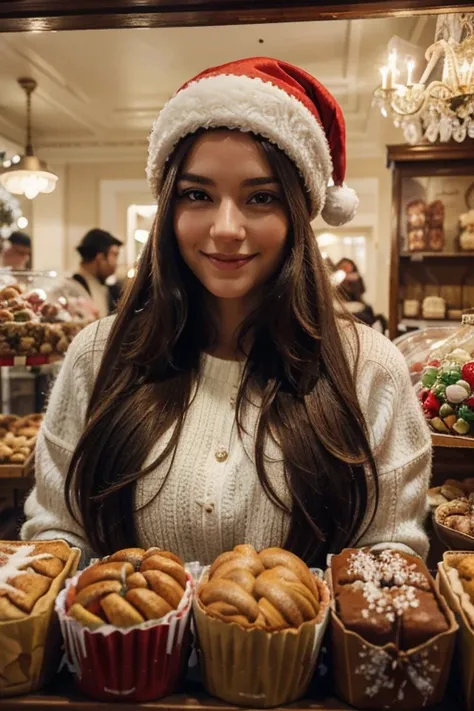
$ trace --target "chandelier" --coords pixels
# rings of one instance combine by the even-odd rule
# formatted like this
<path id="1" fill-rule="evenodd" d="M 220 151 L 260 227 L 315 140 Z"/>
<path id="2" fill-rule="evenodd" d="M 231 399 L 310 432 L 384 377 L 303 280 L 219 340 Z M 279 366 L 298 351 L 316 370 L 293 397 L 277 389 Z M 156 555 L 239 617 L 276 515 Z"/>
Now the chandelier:
<path id="1" fill-rule="evenodd" d="M 34 155 L 31 138 L 31 95 L 36 88 L 37 84 L 35 80 L 30 78 L 21 78 L 17 81 L 26 94 L 27 110 L 27 128 L 25 154 L 13 164 L 9 161 L 3 163 L 3 168 L 0 169 L 0 183 L 11 193 L 25 196 L 31 200 L 41 193 L 50 193 L 54 190 L 58 177 L 48 169 L 46 163 Z"/>
<path id="2" fill-rule="evenodd" d="M 381 68 L 381 84 L 374 92 L 373 104 L 380 109 L 383 116 L 391 118 L 395 126 L 402 128 L 406 140 L 414 145 L 424 138 L 433 143 L 437 141 L 446 142 L 452 139 L 460 143 L 467 138 L 474 138 L 474 14 L 464 13 L 439 15 L 436 26 L 435 41 L 425 52 L 426 68 L 418 81 L 414 80 L 415 62 L 410 56 L 406 58 L 403 73 L 400 67 L 400 60 L 395 49 L 390 53 L 387 65 Z M 441 76 L 428 82 L 441 60 Z"/>

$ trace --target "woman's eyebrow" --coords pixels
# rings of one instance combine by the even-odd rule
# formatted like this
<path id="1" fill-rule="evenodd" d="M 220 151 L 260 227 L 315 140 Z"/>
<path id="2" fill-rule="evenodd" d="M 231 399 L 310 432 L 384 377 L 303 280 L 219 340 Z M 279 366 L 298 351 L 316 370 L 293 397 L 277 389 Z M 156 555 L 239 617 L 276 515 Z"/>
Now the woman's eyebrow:
<path id="1" fill-rule="evenodd" d="M 203 185 L 214 186 L 215 182 L 209 178 L 198 174 L 188 173 L 183 173 L 178 177 L 178 181 L 184 181 L 196 183 Z M 280 182 L 278 179 L 272 176 L 261 176 L 244 180 L 241 184 L 246 187 L 251 186 L 257 186 L 273 184 L 279 184 Z"/>
<path id="2" fill-rule="evenodd" d="M 263 177 L 258 177 L 246 179 L 242 183 L 243 186 L 255 186 L 273 184 L 279 184 L 280 182 L 278 179 L 272 176 L 261 176 Z"/>
<path id="3" fill-rule="evenodd" d="M 183 173 L 178 177 L 178 181 L 185 181 L 192 182 L 204 185 L 208 185 L 213 186 L 215 184 L 213 180 L 204 176 L 192 173 Z"/>

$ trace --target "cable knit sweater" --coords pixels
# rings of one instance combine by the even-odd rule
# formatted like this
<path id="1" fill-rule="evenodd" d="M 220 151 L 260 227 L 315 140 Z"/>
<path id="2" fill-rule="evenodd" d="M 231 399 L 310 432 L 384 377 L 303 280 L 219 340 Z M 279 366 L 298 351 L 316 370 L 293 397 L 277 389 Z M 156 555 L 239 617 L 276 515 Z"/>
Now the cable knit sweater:
<path id="1" fill-rule="evenodd" d="M 257 549 L 283 544 L 289 527 L 289 517 L 272 503 L 261 488 L 254 465 L 252 440 L 249 434 L 239 438 L 235 420 L 235 400 L 242 372 L 242 364 L 204 355 L 202 361 L 202 380 L 185 421 L 172 468 L 160 493 L 156 495 L 168 470 L 167 462 L 141 479 L 136 488 L 136 525 L 140 547 L 158 546 L 174 551 L 185 559 L 209 563 L 219 554 L 242 542 L 252 543 Z M 380 499 L 373 521 L 358 545 L 399 548 L 426 556 L 428 544 L 423 528 L 431 460 L 430 435 L 411 385 L 406 365 L 400 353 L 390 341 L 373 330 L 357 325 L 361 347 L 356 383 L 359 401 L 368 425 L 379 473 Z M 84 427 L 86 410 L 107 338 L 113 321 L 113 317 L 91 324 L 74 339 L 53 389 L 36 448 L 36 485 L 25 503 L 26 522 L 21 531 L 22 539 L 49 539 L 59 537 L 83 549 L 86 558 L 93 553 L 88 547 L 86 531 L 69 516 L 65 505 L 64 482 L 72 454 Z M 266 452 L 267 469 L 276 490 L 284 501 L 289 502 L 280 451 L 271 441 Z M 354 339 L 349 328 L 343 327 L 343 340 L 350 362 L 354 365 Z M 145 464 L 152 462 L 165 445 L 166 436 L 157 441 Z M 248 414 L 255 428 L 259 409 L 255 406 Z"/>

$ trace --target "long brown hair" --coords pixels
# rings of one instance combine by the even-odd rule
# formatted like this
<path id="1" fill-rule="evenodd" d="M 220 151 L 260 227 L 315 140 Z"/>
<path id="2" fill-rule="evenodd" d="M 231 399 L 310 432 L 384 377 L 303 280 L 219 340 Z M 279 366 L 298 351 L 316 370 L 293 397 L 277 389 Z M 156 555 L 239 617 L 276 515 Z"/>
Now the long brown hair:
<path id="1" fill-rule="evenodd" d="M 360 535 L 364 521 L 370 520 L 378 500 L 377 472 L 351 371 L 333 306 L 334 295 L 309 220 L 306 194 L 294 166 L 284 153 L 262 138 L 256 137 L 282 186 L 290 221 L 284 263 L 268 285 L 262 302 L 240 328 L 239 344 L 248 343 L 249 332 L 252 336 L 237 402 L 237 421 L 240 433 L 244 429 L 246 404 L 257 390 L 262 403 L 255 444 L 256 473 L 266 494 L 292 517 L 286 547 L 305 559 L 308 564 L 323 564 L 327 553 L 339 550 Z M 134 498 L 136 483 L 162 463 L 171 467 L 188 406 L 199 383 L 200 355 L 211 347 L 216 333 L 203 325 L 209 321 L 203 301 L 203 288 L 180 257 L 173 229 L 173 206 L 179 170 L 196 136 L 185 137 L 170 158 L 152 232 L 140 258 L 136 276 L 123 297 L 105 349 L 88 408 L 86 426 L 72 458 L 65 487 L 68 509 L 83 525 L 93 550 L 103 555 L 119 548 L 137 545 Z M 269 436 L 280 444 L 292 505 L 289 511 L 274 490 L 265 469 L 265 442 Z M 145 469 L 144 462 L 153 445 L 168 429 L 173 433 L 161 456 Z"/>

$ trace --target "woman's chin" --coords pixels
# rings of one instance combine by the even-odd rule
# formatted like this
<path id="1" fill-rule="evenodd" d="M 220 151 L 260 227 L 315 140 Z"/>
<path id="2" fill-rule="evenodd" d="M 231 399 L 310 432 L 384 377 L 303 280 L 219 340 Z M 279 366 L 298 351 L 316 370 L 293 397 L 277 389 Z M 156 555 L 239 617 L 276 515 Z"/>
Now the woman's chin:
<path id="1" fill-rule="evenodd" d="M 225 300 L 238 299 L 242 299 L 248 296 L 251 291 L 251 288 L 245 288 L 229 285 L 224 285 L 206 284 L 206 287 L 209 293 L 216 298 Z"/>

